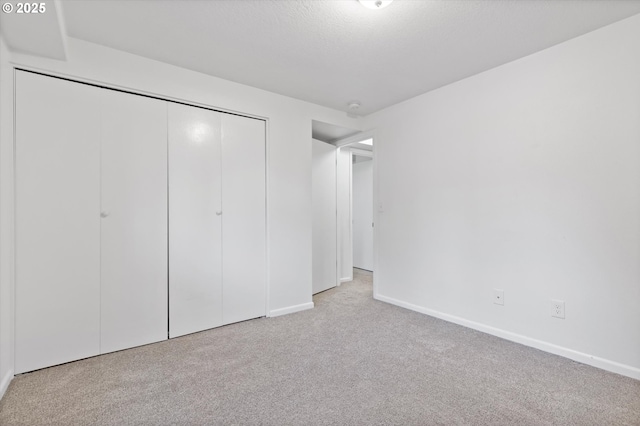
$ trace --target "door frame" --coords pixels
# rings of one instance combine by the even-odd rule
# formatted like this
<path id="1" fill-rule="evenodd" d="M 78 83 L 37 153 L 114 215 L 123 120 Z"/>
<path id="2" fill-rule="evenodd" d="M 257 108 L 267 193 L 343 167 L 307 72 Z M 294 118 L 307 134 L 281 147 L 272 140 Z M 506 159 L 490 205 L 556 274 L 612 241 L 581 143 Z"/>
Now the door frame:
<path id="1" fill-rule="evenodd" d="M 355 268 L 353 265 L 353 253 L 354 249 L 353 238 L 353 170 L 354 158 L 355 156 L 366 157 L 374 159 L 373 151 L 365 150 L 358 148 L 352 147 L 348 150 L 350 150 L 350 171 L 349 175 L 350 181 L 350 189 L 349 193 L 350 203 L 349 213 L 350 219 L 350 234 L 351 234 L 350 238 L 352 257 L 352 266 Z M 371 208 L 372 208 L 372 219 L 374 219 L 375 206 L 375 202 L 373 202 Z M 375 263 L 374 261 L 373 269 L 375 270 Z M 373 226 L 373 231 L 375 231 L 375 226 Z M 371 183 L 373 187 L 373 178 Z M 375 248 L 375 241 L 374 243 L 373 243 Z M 375 254 L 373 257 L 375 258 Z M 373 176 L 373 170 L 372 173 Z"/>
<path id="2" fill-rule="evenodd" d="M 372 157 L 373 165 L 373 203 L 372 208 L 374 228 L 373 231 L 373 297 L 377 297 L 378 280 L 376 278 L 379 264 L 378 259 L 378 246 L 379 214 L 381 209 L 376 208 L 378 205 L 378 162 L 376 152 L 376 147 L 379 140 L 375 130 L 367 130 L 346 138 L 337 140 L 335 144 L 338 149 L 349 149 L 350 153 L 349 174 L 349 225 L 351 252 L 353 252 L 353 233 L 352 200 L 353 196 L 352 189 L 352 161 L 354 153 L 358 155 L 364 155 Z M 340 253 L 339 247 L 337 247 L 337 273 L 336 282 L 338 286 L 342 284 L 340 273 L 342 266 L 342 257 Z M 372 151 L 364 150 L 350 146 L 361 142 L 372 138 Z M 339 243 L 341 237 L 339 227 L 337 227 L 336 243 Z"/>

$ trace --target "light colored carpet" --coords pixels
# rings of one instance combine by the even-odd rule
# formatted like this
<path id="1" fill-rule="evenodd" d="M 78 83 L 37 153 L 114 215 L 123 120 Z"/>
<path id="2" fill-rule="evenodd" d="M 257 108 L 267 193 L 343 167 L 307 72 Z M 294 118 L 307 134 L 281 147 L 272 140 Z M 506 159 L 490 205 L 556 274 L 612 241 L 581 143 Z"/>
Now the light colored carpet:
<path id="1" fill-rule="evenodd" d="M 640 425 L 640 382 L 371 299 L 371 274 L 357 271 L 354 281 L 315 296 L 316 309 L 281 317 L 259 319 L 26 374 L 15 378 L 0 405 L 0 424 L 5 425 L 165 425 L 519 425 Z"/>

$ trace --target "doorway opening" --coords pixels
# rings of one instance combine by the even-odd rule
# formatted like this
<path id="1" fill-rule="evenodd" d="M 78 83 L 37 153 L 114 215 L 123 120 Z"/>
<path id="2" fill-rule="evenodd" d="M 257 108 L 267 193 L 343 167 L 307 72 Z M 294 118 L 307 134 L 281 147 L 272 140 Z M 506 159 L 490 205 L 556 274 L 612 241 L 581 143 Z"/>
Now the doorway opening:
<path id="1" fill-rule="evenodd" d="M 373 272 L 373 180 L 373 155 L 372 151 L 365 151 L 355 148 L 351 148 L 352 168 L 351 190 L 352 194 L 352 251 L 353 267 L 362 270 Z"/>
<path id="2" fill-rule="evenodd" d="M 375 240 L 374 236 L 375 212 L 374 170 L 375 166 L 374 145 L 374 135 L 370 132 L 360 132 L 328 140 L 321 140 L 321 132 L 315 130 L 335 129 L 325 122 L 318 125 L 313 121 L 314 130 L 312 144 L 313 151 L 312 170 L 313 230 L 313 277 L 312 294 L 316 294 L 357 279 L 372 282 L 375 265 Z"/>
<path id="3" fill-rule="evenodd" d="M 338 197 L 338 219 L 339 223 L 338 236 L 339 248 L 338 252 L 339 278 L 340 283 L 348 282 L 368 276 L 371 281 L 374 270 L 374 181 L 374 144 L 373 135 L 362 133 L 337 142 L 338 150 L 337 175 Z"/>

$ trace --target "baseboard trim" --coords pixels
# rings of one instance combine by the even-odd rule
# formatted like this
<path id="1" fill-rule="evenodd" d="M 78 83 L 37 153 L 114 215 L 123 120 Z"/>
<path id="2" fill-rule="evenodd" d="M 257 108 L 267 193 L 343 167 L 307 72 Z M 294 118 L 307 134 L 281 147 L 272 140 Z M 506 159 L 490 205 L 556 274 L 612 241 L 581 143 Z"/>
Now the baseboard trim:
<path id="1" fill-rule="evenodd" d="M 275 317 L 302 311 L 314 308 L 314 303 L 312 302 L 291 306 L 283 308 L 272 310 L 269 312 L 268 317 Z"/>
<path id="2" fill-rule="evenodd" d="M 2 399 L 8 387 L 14 376 L 14 374 L 13 370 L 9 370 L 0 383 L 0 400 Z"/>
<path id="3" fill-rule="evenodd" d="M 567 348 L 494 327 L 416 305 L 378 294 L 373 297 L 381 301 L 424 314 L 450 322 L 521 344 L 570 359 L 578 362 L 635 379 L 640 380 L 640 368 L 637 368 Z"/>
<path id="4" fill-rule="evenodd" d="M 340 278 L 340 283 L 349 282 L 349 281 L 353 281 L 353 277 L 346 277 L 344 278 Z"/>

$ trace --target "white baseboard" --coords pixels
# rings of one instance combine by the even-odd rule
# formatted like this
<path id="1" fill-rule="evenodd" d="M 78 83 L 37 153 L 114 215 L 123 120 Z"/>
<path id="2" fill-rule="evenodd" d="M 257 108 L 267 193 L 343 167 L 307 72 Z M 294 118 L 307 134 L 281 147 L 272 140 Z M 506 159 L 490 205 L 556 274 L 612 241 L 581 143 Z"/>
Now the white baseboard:
<path id="1" fill-rule="evenodd" d="M 14 376 L 14 374 L 13 370 L 9 370 L 0 383 L 0 400 L 1 400 L 5 393 L 10 383 Z"/>
<path id="2" fill-rule="evenodd" d="M 302 311 L 314 308 L 314 303 L 312 302 L 291 306 L 284 308 L 277 309 L 269 311 L 268 317 L 275 317 Z"/>
<path id="3" fill-rule="evenodd" d="M 640 368 L 634 367 L 598 357 L 546 342 L 476 322 L 430 309 L 422 307 L 388 297 L 375 293 L 374 298 L 381 301 L 434 317 L 511 341 L 570 359 L 585 364 L 629 377 L 640 380 Z"/>
<path id="4" fill-rule="evenodd" d="M 344 278 L 340 278 L 340 283 L 349 282 L 349 281 L 353 281 L 353 277 L 346 277 Z"/>

